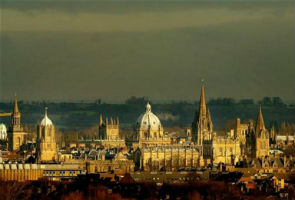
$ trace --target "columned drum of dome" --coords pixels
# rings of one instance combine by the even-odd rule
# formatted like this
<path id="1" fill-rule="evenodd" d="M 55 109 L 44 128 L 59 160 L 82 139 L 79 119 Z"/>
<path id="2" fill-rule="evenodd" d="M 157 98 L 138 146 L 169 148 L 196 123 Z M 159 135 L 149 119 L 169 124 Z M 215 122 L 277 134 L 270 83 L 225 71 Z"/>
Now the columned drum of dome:
<path id="1" fill-rule="evenodd" d="M 137 130 L 139 134 L 139 138 L 154 138 L 152 139 L 163 137 L 163 128 L 161 123 L 159 119 L 151 110 L 151 106 L 148 101 L 148 103 L 146 105 L 146 112 L 140 115 L 136 122 Z"/>
<path id="2" fill-rule="evenodd" d="M 164 133 L 163 127 L 159 119 L 152 111 L 151 105 L 148 101 L 146 105 L 146 109 L 145 113 L 141 114 L 137 120 L 136 123 L 136 131 L 139 141 L 139 146 L 153 146 L 162 145 L 164 144 L 169 145 L 171 142 L 169 138 L 170 137 L 165 136 Z"/>

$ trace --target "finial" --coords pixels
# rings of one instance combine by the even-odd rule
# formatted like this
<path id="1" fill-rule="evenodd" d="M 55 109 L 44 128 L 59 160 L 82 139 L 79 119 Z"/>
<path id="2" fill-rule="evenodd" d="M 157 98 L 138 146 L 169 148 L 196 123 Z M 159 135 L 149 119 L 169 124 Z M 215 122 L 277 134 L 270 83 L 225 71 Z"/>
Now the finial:
<path id="1" fill-rule="evenodd" d="M 48 107 L 45 107 L 45 116 L 47 116 L 47 113 Z"/>
<path id="2" fill-rule="evenodd" d="M 149 102 L 149 100 L 146 105 L 146 112 L 150 112 L 151 110 L 151 106 Z"/>
<path id="3" fill-rule="evenodd" d="M 205 83 L 205 79 L 203 77 L 201 80 L 202 85 L 206 84 Z"/>

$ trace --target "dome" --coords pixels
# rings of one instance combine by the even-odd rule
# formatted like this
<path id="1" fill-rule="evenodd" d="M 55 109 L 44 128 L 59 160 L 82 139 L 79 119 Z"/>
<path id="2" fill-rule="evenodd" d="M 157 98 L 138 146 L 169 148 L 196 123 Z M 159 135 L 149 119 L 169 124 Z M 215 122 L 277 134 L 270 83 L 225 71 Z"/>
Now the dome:
<path id="1" fill-rule="evenodd" d="M 40 124 L 40 125 L 44 126 L 48 126 L 53 125 L 52 121 L 48 118 L 47 113 L 47 106 L 45 109 L 45 115 Z"/>
<path id="2" fill-rule="evenodd" d="M 156 115 L 152 113 L 151 108 L 151 104 L 150 106 L 149 101 L 146 106 L 146 112 L 140 115 L 138 119 L 137 120 L 137 124 L 136 122 L 137 127 L 141 130 L 158 130 L 162 128 L 162 127 L 161 123 L 159 119 Z"/>
<path id="3" fill-rule="evenodd" d="M 0 126 L 0 133 L 5 132 L 6 134 L 7 130 L 5 124 L 1 123 Z"/>
<path id="4" fill-rule="evenodd" d="M 1 123 L 0 126 L 0 139 L 7 139 L 7 130 L 5 124 Z"/>

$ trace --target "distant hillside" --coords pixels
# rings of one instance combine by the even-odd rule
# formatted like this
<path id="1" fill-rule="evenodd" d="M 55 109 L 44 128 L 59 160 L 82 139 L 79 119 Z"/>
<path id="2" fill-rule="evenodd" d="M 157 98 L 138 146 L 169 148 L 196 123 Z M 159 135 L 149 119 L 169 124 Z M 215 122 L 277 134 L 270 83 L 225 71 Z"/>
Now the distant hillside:
<path id="1" fill-rule="evenodd" d="M 48 112 L 49 116 L 57 127 L 61 130 L 80 130 L 88 128 L 98 123 L 99 115 L 111 117 L 119 116 L 121 128 L 130 129 L 135 122 L 139 115 L 145 111 L 146 98 L 138 98 L 132 97 L 123 104 L 114 104 L 102 103 L 98 101 L 91 103 L 78 103 L 64 102 L 60 103 L 40 102 L 23 103 L 21 100 L 19 103 L 19 107 L 22 114 L 22 123 L 28 124 L 34 126 L 37 122 L 41 120 L 44 114 L 44 107 L 48 107 Z M 212 99 L 207 102 L 207 106 L 210 110 L 215 130 L 224 129 L 226 123 L 230 120 L 240 117 L 242 121 L 250 119 L 256 120 L 259 105 L 261 103 L 266 126 L 268 127 L 272 124 L 278 125 L 283 121 L 290 123 L 295 123 L 295 109 L 294 104 L 288 106 L 281 101 L 277 104 L 273 97 L 269 102 L 267 99 L 260 100 L 259 104 L 255 103 L 251 100 L 242 100 L 236 103 L 234 100 L 226 98 L 220 99 Z M 152 110 L 161 120 L 165 127 L 189 127 L 198 108 L 198 102 L 194 103 L 186 102 L 174 102 L 162 104 L 152 104 Z M 0 112 L 10 112 L 12 109 L 12 103 L 0 103 Z M 2 117 L 0 121 L 6 124 L 10 123 L 10 117 Z"/>

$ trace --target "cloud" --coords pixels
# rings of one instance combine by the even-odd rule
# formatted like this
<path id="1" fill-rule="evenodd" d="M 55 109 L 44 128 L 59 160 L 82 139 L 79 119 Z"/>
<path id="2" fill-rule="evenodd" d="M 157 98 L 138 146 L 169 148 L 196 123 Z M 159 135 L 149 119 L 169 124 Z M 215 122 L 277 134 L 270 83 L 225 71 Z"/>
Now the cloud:
<path id="1" fill-rule="evenodd" d="M 285 99 L 294 99 L 295 80 L 293 74 L 295 73 L 294 12 L 293 2 L 285 3 L 258 2 L 220 3 L 157 3 L 101 4 L 83 3 L 82 9 L 78 3 L 60 5 L 59 1 L 40 5 L 18 2 L 13 6 L 4 6 L 1 10 L 1 20 L 0 99 L 10 99 L 16 91 L 23 99 L 46 99 L 57 100 L 94 99 L 98 98 L 121 101 L 132 95 L 139 96 L 148 96 L 152 99 L 198 99 L 200 79 L 205 77 L 208 85 L 207 97 L 227 96 L 237 98 L 260 98 L 264 96 L 280 96 Z"/>
<path id="2" fill-rule="evenodd" d="M 21 10 L 17 10 L 8 8 L 2 9 L 2 20 L 1 31 L 49 31 L 92 32 L 113 32 L 146 31 L 153 31 L 166 30 L 180 28 L 195 27 L 214 26 L 229 23 L 242 23 L 250 21 L 277 20 L 276 8 L 261 8 L 258 10 L 254 11 L 250 9 L 239 10 L 235 10 L 228 8 L 202 8 L 174 11 L 168 11 L 164 12 L 158 11 L 122 13 L 109 13 L 79 12 L 75 14 L 58 10 L 32 10 L 24 12 Z M 282 13 L 280 19 L 286 20 L 290 20 L 293 14 L 292 10 L 290 9 Z"/>

